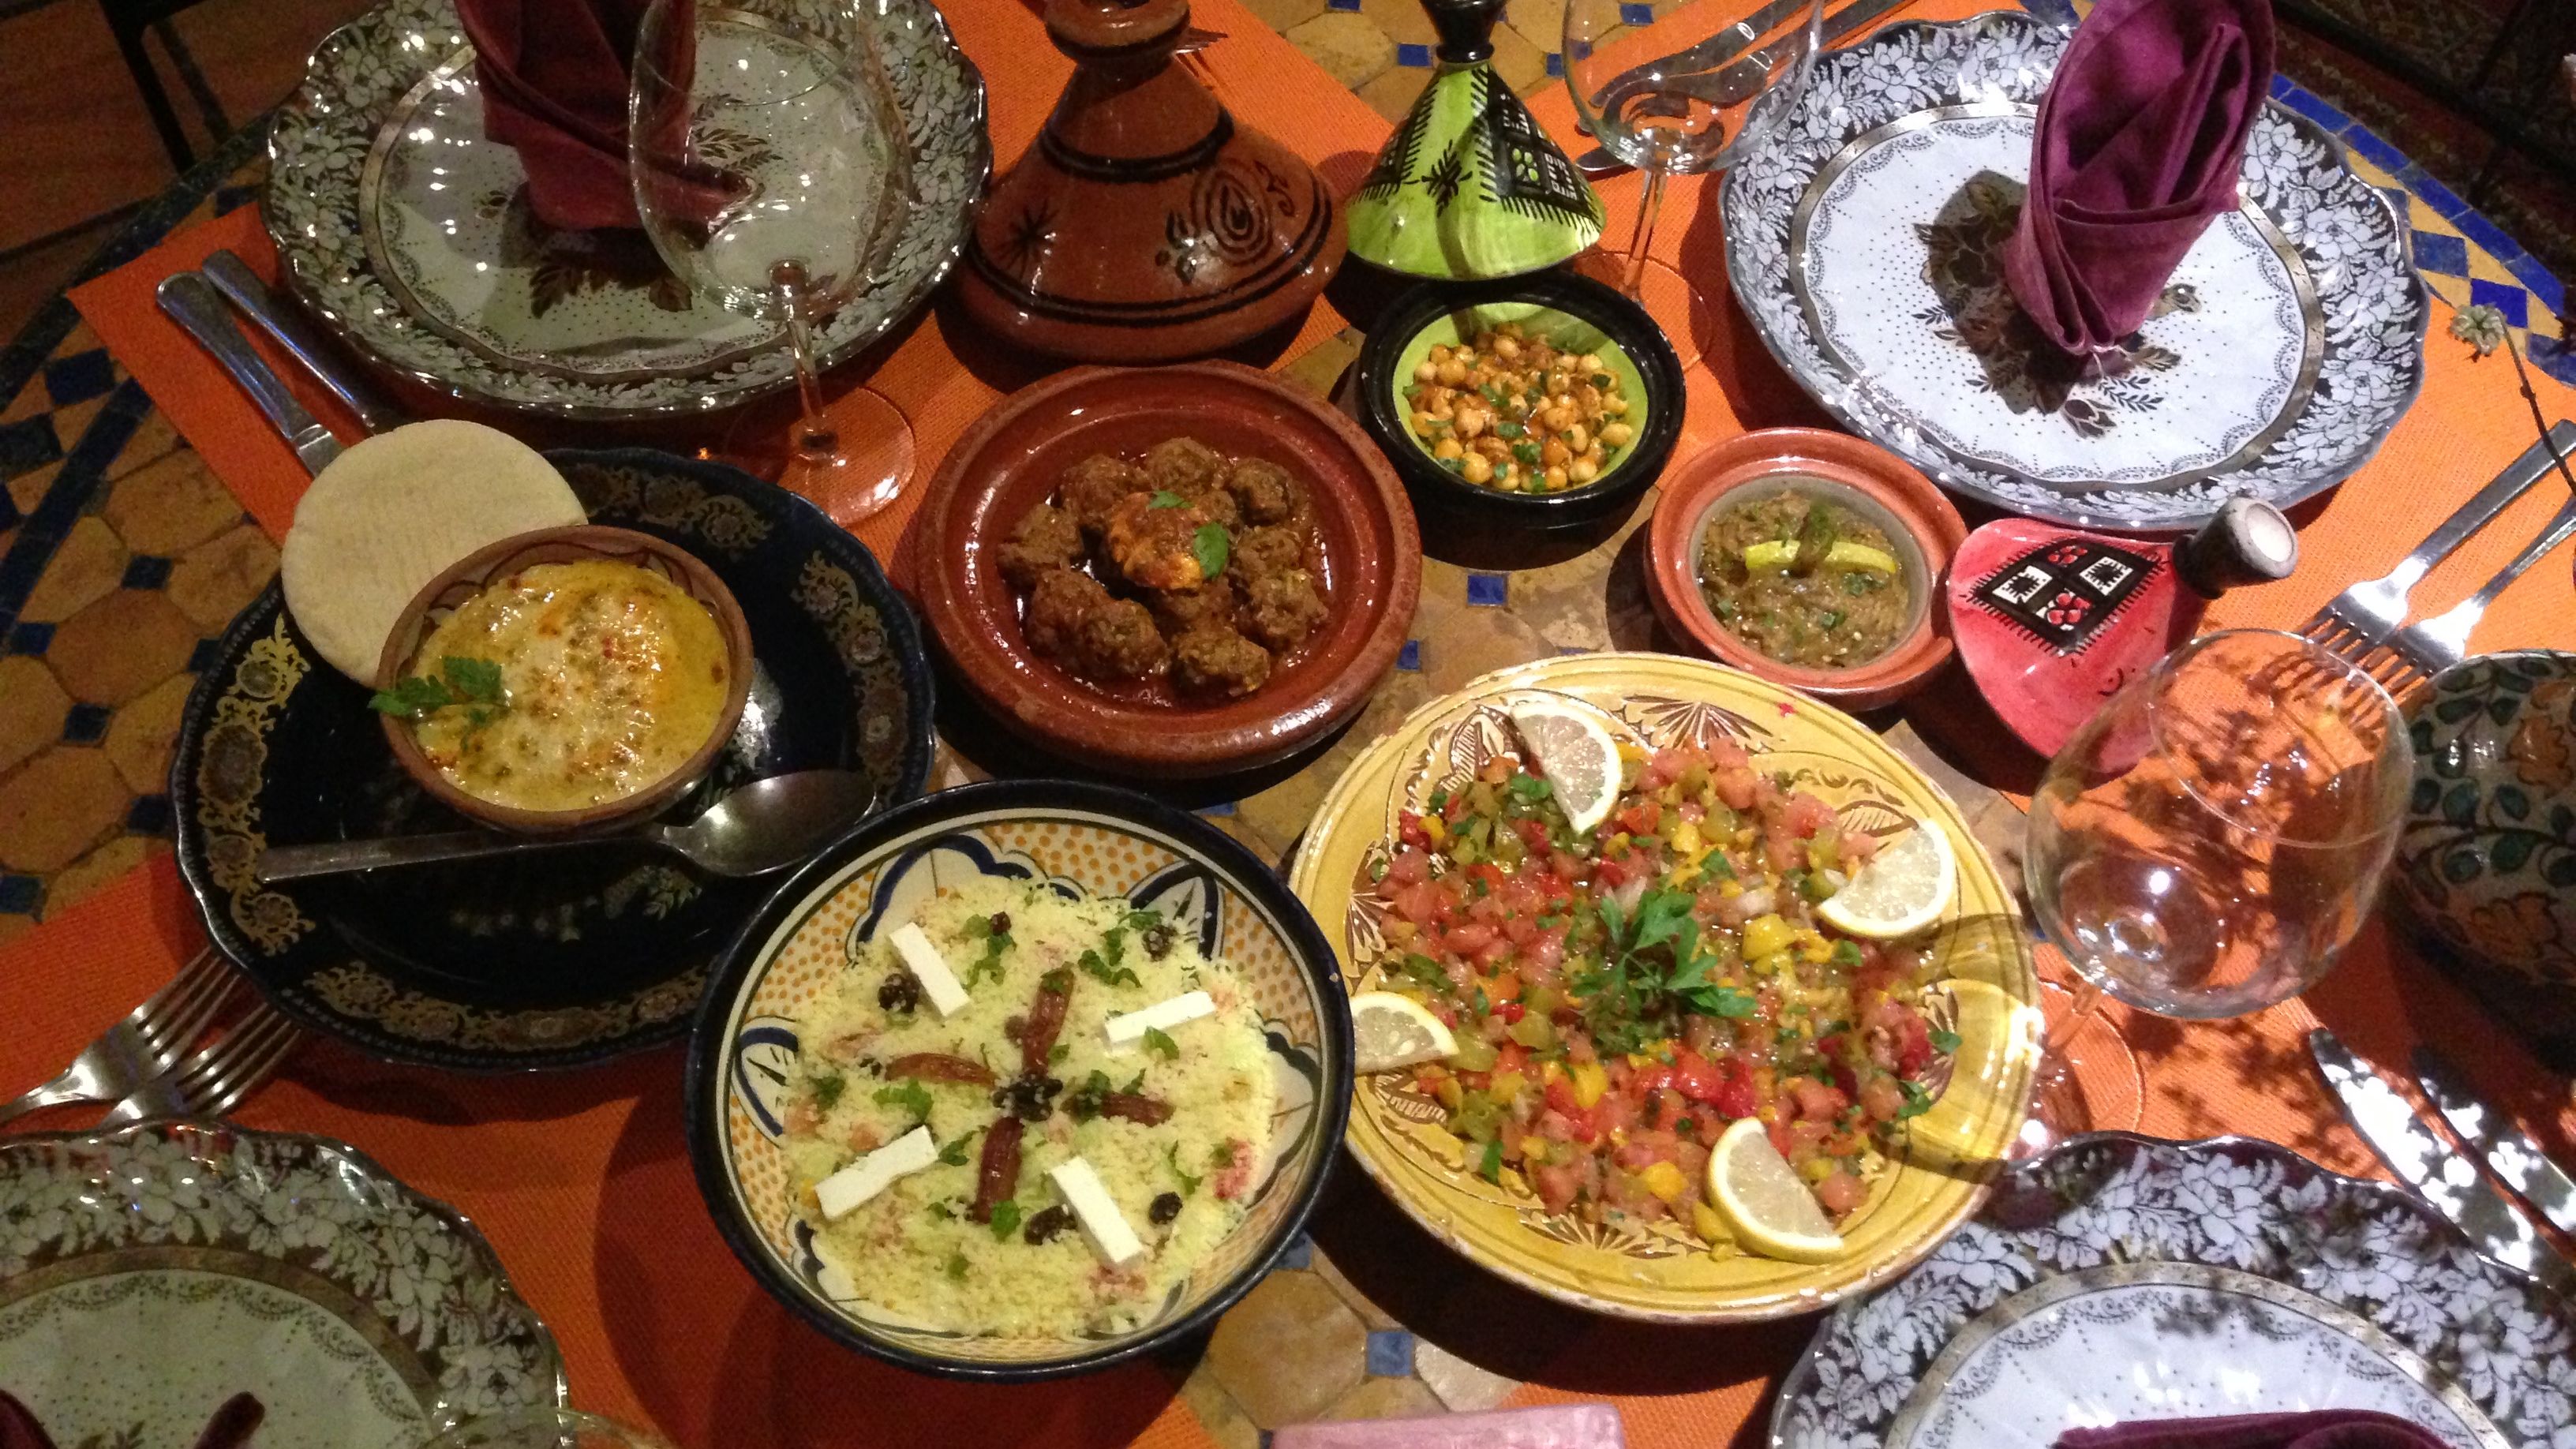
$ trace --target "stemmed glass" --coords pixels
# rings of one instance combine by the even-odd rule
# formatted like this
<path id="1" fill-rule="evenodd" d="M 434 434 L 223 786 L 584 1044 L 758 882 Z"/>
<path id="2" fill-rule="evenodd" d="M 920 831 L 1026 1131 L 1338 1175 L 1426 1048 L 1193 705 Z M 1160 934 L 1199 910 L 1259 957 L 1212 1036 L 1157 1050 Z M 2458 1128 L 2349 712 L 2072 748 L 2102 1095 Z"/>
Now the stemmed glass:
<path id="1" fill-rule="evenodd" d="M 431 1440 L 421 1449 L 671 1449 L 667 1442 L 655 1434 L 594 1415 L 567 1409 L 535 1407 L 507 1411 L 461 1423 Z"/>
<path id="2" fill-rule="evenodd" d="M 813 335 L 834 313 L 872 288 L 901 231 L 912 193 L 911 152 L 864 0 L 825 4 L 769 0 L 729 0 L 721 7 L 684 0 L 654 0 L 640 25 L 630 93 L 629 155 L 637 202 L 647 235 L 666 264 L 694 290 L 741 314 L 782 324 L 799 382 L 801 410 L 779 481 L 848 525 L 891 503 L 911 472 L 910 425 L 890 402 L 862 389 L 825 412 Z M 861 436 L 862 450 L 844 446 L 845 428 Z"/>
<path id="3" fill-rule="evenodd" d="M 1706 300 L 1685 278 L 1651 258 L 1651 245 L 1671 175 L 1723 171 L 1762 144 L 1787 104 L 1754 125 L 1754 102 L 1774 90 L 1802 93 L 1818 47 L 1825 0 L 1702 0 L 1677 6 L 1633 0 L 1566 0 L 1561 53 L 1565 78 L 1582 124 L 1612 156 L 1642 172 L 1646 188 L 1626 253 L 1591 253 L 1576 263 L 1645 305 L 1690 362 L 1709 317 Z"/>
<path id="4" fill-rule="evenodd" d="M 2121 689 L 2053 758 L 2032 799 L 2024 858 L 2026 886 L 2039 928 L 2065 953 L 2077 977 L 2073 1010 L 2051 1034 L 2023 1147 L 2033 1151 L 2080 1131 L 2137 1124 L 2094 1120 L 2067 1046 L 2106 994 L 2143 1011 L 2194 1020 L 2243 1016 L 2298 994 L 2324 976 L 2367 917 L 2392 854 L 2412 783 L 2413 751 L 2395 701 L 2366 674 L 2308 639 L 2261 629 L 2208 634 L 2179 649 Z"/>

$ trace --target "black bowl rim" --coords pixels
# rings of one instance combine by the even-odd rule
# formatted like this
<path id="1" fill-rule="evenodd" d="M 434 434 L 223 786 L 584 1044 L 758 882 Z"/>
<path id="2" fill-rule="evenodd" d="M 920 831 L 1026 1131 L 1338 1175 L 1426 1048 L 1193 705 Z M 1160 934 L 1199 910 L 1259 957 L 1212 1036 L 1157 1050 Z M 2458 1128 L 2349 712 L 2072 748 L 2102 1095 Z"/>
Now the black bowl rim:
<path id="1" fill-rule="evenodd" d="M 796 870 L 750 918 L 713 970 L 690 1033 L 682 1092 L 689 1151 L 702 1202 L 736 1259 L 771 1296 L 830 1340 L 902 1368 L 938 1377 L 985 1382 L 1034 1382 L 1094 1372 L 1156 1352 L 1206 1327 L 1263 1279 L 1303 1230 L 1339 1162 L 1355 1083 L 1353 1032 L 1337 956 L 1304 904 L 1251 849 L 1196 815 L 1126 788 L 1071 779 L 1007 779 L 972 783 L 927 795 L 862 822 Z M 1085 809 L 1148 826 L 1221 867 L 1276 915 L 1322 999 L 1320 1028 L 1342 1065 L 1318 1090 L 1318 1169 L 1279 1223 L 1273 1241 L 1198 1307 L 1148 1334 L 1101 1351 L 1025 1364 L 999 1364 L 943 1358 L 877 1339 L 824 1308 L 776 1266 L 734 1200 L 714 1128 L 727 1082 L 717 1030 L 765 940 L 825 877 L 891 839 L 944 819 L 1010 807 Z"/>
<path id="2" fill-rule="evenodd" d="M 676 1042 L 694 1020 L 690 1015 L 607 1042 L 499 1058 L 352 1036 L 338 1019 L 310 1009 L 296 994 L 271 986 L 224 909 L 201 841 L 185 824 L 193 815 L 199 787 L 191 769 L 228 680 L 223 670 L 209 666 L 191 689 L 171 749 L 168 789 L 174 823 L 174 852 L 181 880 L 215 947 L 264 999 L 291 1020 L 371 1059 L 472 1075 L 507 1076 L 588 1068 Z M 850 570 L 863 598 L 877 609 L 910 700 L 906 718 L 914 727 L 898 766 L 897 783 L 904 804 L 923 798 L 931 773 L 936 742 L 936 674 L 913 606 L 893 585 L 872 548 L 836 525 L 812 502 L 727 464 L 639 446 L 607 448 L 553 448 L 542 450 L 549 463 L 661 468 L 719 482 L 734 496 L 765 490 L 766 501 L 789 517 L 810 513 L 803 525 Z M 286 619 L 280 585 L 274 580 L 226 626 L 217 643 L 217 660 L 232 660 L 245 651 L 251 631 L 266 620 L 271 600 Z M 726 958 L 721 946 L 710 960 L 711 971 Z"/>
<path id="3" fill-rule="evenodd" d="M 1441 508 L 1490 511 L 1490 516 L 1541 529 L 1577 526 L 1599 519 L 1655 483 L 1679 440 L 1687 391 L 1683 367 L 1668 337 L 1642 306 L 1601 282 L 1560 269 L 1470 283 L 1426 283 L 1395 297 L 1370 329 L 1355 372 L 1359 418 L 1407 485 Z M 1648 390 L 1649 421 L 1629 457 L 1597 483 L 1552 494 L 1508 494 L 1470 484 L 1448 473 L 1415 443 L 1402 418 L 1395 415 L 1388 373 L 1410 341 L 1436 318 L 1473 306 L 1523 300 L 1564 312 L 1601 329 L 1627 353 Z"/>

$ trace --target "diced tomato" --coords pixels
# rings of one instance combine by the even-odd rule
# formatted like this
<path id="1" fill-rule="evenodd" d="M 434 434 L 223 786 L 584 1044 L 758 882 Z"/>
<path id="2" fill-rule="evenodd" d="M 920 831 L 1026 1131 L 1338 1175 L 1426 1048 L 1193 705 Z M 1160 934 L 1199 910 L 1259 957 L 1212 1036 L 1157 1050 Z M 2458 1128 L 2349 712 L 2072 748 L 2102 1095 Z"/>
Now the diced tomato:
<path id="1" fill-rule="evenodd" d="M 1815 1121 L 1833 1121 L 1849 1104 L 1849 1098 L 1838 1089 L 1808 1077 L 1792 1079 L 1787 1094 L 1795 1109 L 1796 1115 Z"/>
<path id="2" fill-rule="evenodd" d="M 1618 828 L 1635 837 L 1657 833 L 1661 819 L 1661 805 L 1654 800 L 1641 800 L 1620 810 L 1615 817 Z"/>
<path id="3" fill-rule="evenodd" d="M 1472 922 L 1452 927 L 1444 936 L 1444 946 L 1449 952 L 1465 955 L 1478 951 L 1496 939 L 1497 931 L 1493 925 L 1480 922 Z"/>
<path id="4" fill-rule="evenodd" d="M 1905 1101 L 1904 1093 L 1891 1078 L 1875 1077 L 1861 1087 L 1858 1100 L 1865 1116 L 1872 1122 L 1892 1121 L 1903 1108 Z"/>
<path id="5" fill-rule="evenodd" d="M 1812 838 L 1821 830 L 1834 824 L 1837 818 L 1831 806 L 1810 793 L 1799 791 L 1789 796 L 1783 821 L 1787 828 L 1801 839 Z"/>
<path id="6" fill-rule="evenodd" d="M 1880 842 L 1877 837 L 1858 830 L 1846 830 L 1839 837 L 1842 860 L 1847 869 L 1856 868 L 1873 858 L 1880 848 Z"/>
<path id="7" fill-rule="evenodd" d="M 1828 1213 L 1838 1217 L 1858 1207 L 1865 1196 L 1864 1187 L 1859 1178 L 1849 1171 L 1837 1170 L 1817 1184 L 1815 1191 L 1819 1205 Z"/>
<path id="8" fill-rule="evenodd" d="M 1517 822 L 1515 828 L 1531 855 L 1543 855 L 1551 850 L 1551 842 L 1545 823 L 1533 818 Z"/>
<path id="9" fill-rule="evenodd" d="M 1583 1173 L 1579 1164 L 1538 1166 L 1531 1171 L 1532 1184 L 1543 1204 L 1551 1211 L 1563 1211 L 1571 1206 L 1582 1184 Z"/>
<path id="10" fill-rule="evenodd" d="M 1405 845 L 1419 851 L 1428 851 L 1433 843 L 1427 831 L 1423 827 L 1418 813 L 1409 811 L 1400 813 L 1398 838 Z"/>
<path id="11" fill-rule="evenodd" d="M 1604 859 L 1594 865 L 1594 880 L 1597 886 L 1604 890 L 1615 890 L 1630 878 L 1631 871 L 1619 861 Z"/>
<path id="12" fill-rule="evenodd" d="M 1721 802 L 1738 812 L 1752 810 L 1756 800 L 1758 777 L 1749 767 L 1739 763 L 1720 770 L 1714 781 L 1716 791 Z"/>
<path id="13" fill-rule="evenodd" d="M 1495 1008 L 1495 1014 L 1508 1024 L 1516 1024 L 1524 1018 L 1527 1010 L 1518 1000 L 1500 1002 Z"/>
<path id="14" fill-rule="evenodd" d="M 1708 741 L 1705 752 L 1709 763 L 1715 769 L 1741 768 L 1746 765 L 1750 757 L 1745 748 L 1734 739 L 1719 737 Z"/>

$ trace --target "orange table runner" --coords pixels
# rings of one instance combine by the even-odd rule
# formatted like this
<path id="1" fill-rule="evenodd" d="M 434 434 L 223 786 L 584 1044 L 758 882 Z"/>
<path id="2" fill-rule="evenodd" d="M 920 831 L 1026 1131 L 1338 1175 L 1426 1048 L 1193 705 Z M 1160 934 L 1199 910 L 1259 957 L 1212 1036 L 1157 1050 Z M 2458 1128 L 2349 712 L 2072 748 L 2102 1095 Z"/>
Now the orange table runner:
<path id="1" fill-rule="evenodd" d="M 1211 1441 L 1162 1368 L 1143 1364 L 1063 1385 L 970 1388 L 918 1378 L 837 1349 L 774 1306 L 735 1265 L 705 1218 L 685 1158 L 674 1053 L 658 1053 L 592 1072 L 545 1077 L 463 1078 L 383 1065 L 326 1044 L 313 1046 L 239 1114 L 249 1125 L 326 1134 L 355 1143 L 419 1189 L 457 1204 L 489 1232 L 523 1292 L 560 1337 L 581 1406 L 658 1425 L 682 1444 L 1200 1445 Z M 2556 1081 L 2378 924 L 2310 996 L 2238 1023 L 2187 1025 L 2112 1009 L 2147 1074 L 2144 1131 L 2176 1137 L 2236 1131 L 2275 1139 L 2345 1172 L 2376 1170 L 2307 1067 L 2301 1034 L 2322 1019 L 2363 1052 L 2393 1063 L 2418 1039 L 2439 1042 L 2563 1158 L 2576 1154 L 2576 1108 Z M 1320 1224 L 1334 1259 L 1387 1256 L 1387 1280 L 1421 1285 L 1392 1306 L 1418 1331 L 1529 1382 L 1521 1401 L 1614 1397 L 1639 1447 L 1760 1441 L 1767 1389 L 1805 1341 L 1807 1322 L 1710 1332 L 1641 1328 L 1532 1303 L 1437 1249 L 1377 1204 Z M 2301 510 L 2303 563 L 2294 579 L 2223 600 L 2215 623 L 2291 625 L 2352 579 L 2376 574 L 2534 436 L 2505 360 L 2472 361 L 2436 306 L 2424 394 L 2374 463 L 2330 497 Z M 158 983 L 202 936 L 167 862 L 144 869 L 0 951 L 13 1030 L 0 1034 L 0 1094 L 37 1082 Z M 152 286 L 219 245 L 274 266 L 248 209 L 184 233 L 73 294 L 86 319 L 266 529 L 282 533 L 306 475 L 214 365 L 152 308 Z M 1726 293 L 1713 180 L 1676 183 L 1656 251 L 1707 291 L 1714 323 L 1690 382 L 1685 450 L 1748 428 L 1823 419 L 1771 361 Z M 1235 111 L 1315 161 L 1347 192 L 1388 127 L 1234 0 L 1198 0 L 1197 21 L 1231 37 L 1203 55 Z M 975 335 L 943 304 L 846 375 L 889 395 L 913 420 L 925 475 L 958 432 L 995 398 L 1043 369 Z M 988 84 L 1000 166 L 1026 147 L 1069 68 L 1012 0 L 959 0 L 948 17 Z M 2478 635 L 2478 648 L 2576 643 L 2576 591 L 2558 558 L 2508 592 Z M 2531 536 L 2560 499 L 2544 485 L 2434 575 L 2417 597 L 2432 609 L 2463 597 Z M 1926 733 L 1955 743 L 1989 784 L 2025 784 L 2036 762 L 1988 749 L 1998 732 L 1957 681 L 1910 712 Z M 858 530 L 904 574 L 900 543 L 915 497 Z M 1624 237 L 1640 188 L 1633 175 L 1604 184 L 1613 237 Z M 1542 125 L 1579 147 L 1565 95 L 1553 90 L 1533 105 Z M 1289 355 L 1344 325 L 1329 304 L 1312 315 Z M 279 359 L 309 405 L 352 437 L 350 421 Z M 1937 20 L 1986 8 L 1970 0 L 1924 0 L 1909 15 Z M 2552 417 L 2576 414 L 2576 394 L 2539 378 Z M 532 430 L 545 442 L 597 438 L 570 428 Z M 1475 1321 L 1486 1302 L 1520 1316 L 1506 1323 Z"/>

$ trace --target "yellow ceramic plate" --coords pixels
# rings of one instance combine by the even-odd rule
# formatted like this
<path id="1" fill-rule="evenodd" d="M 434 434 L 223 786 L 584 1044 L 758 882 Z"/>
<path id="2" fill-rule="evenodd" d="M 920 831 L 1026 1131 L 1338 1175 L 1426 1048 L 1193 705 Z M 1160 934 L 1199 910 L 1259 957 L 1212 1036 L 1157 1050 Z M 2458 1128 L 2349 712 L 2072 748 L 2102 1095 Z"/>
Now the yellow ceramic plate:
<path id="1" fill-rule="evenodd" d="M 1398 814 L 1513 744 L 1507 714 L 1514 700 L 1555 694 L 1596 710 L 1615 737 L 1652 748 L 1729 736 L 1839 809 L 1844 827 L 1892 837 L 1920 819 L 1946 832 L 1960 866 L 1957 899 L 1928 937 L 1950 976 L 1927 993 L 1926 1012 L 1962 1037 L 1945 1079 L 1935 1067 L 1933 1108 L 1913 1121 L 1865 1204 L 1842 1225 L 1848 1251 L 1833 1262 L 1804 1266 L 1701 1245 L 1671 1223 L 1596 1226 L 1546 1211 L 1527 1190 L 1489 1183 L 1466 1169 L 1462 1145 L 1441 1127 L 1442 1110 L 1399 1072 L 1360 1079 L 1348 1135 L 1361 1164 L 1412 1217 L 1473 1260 L 1528 1288 L 1594 1311 L 1637 1319 L 1688 1322 L 1766 1319 L 1807 1313 L 1904 1272 L 1974 1211 L 2021 1124 L 2040 1047 L 2035 974 L 2013 898 L 1950 800 L 1862 724 L 1834 709 L 1744 673 L 1674 656 L 1625 653 L 1566 656 L 1495 672 L 1419 710 L 1357 758 L 1323 803 L 1293 864 L 1291 884 L 1333 941 L 1350 991 L 1375 989 L 1384 977 L 1377 908 L 1366 888 L 1387 858 Z"/>

